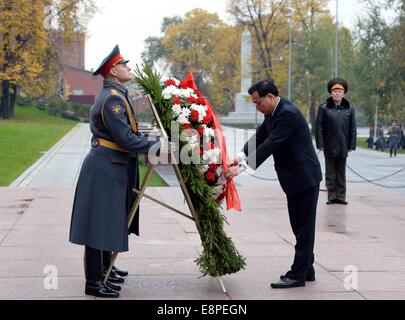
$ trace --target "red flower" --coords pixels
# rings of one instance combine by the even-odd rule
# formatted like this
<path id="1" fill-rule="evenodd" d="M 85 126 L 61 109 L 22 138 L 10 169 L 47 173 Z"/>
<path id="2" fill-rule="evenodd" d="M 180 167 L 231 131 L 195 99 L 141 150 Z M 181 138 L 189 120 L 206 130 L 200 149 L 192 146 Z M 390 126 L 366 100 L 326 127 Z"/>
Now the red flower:
<path id="1" fill-rule="evenodd" d="M 211 183 L 214 183 L 216 178 L 214 173 L 212 171 L 208 171 L 206 174 L 206 180 Z"/>
<path id="2" fill-rule="evenodd" d="M 170 79 L 166 81 L 166 86 L 175 86 L 176 84 L 176 82 L 174 80 Z"/>
<path id="3" fill-rule="evenodd" d="M 210 164 L 209 169 L 209 170 L 213 172 L 217 169 L 219 168 L 219 164 Z"/>
<path id="4" fill-rule="evenodd" d="M 190 86 L 188 86 L 188 82 L 183 80 L 183 81 L 180 82 L 180 86 L 178 86 L 182 89 L 186 89 Z"/>
<path id="5" fill-rule="evenodd" d="M 181 105 L 182 103 L 180 99 L 181 98 L 176 97 L 175 99 L 174 97 L 172 104 L 174 105 L 178 104 L 176 105 Z"/>
<path id="6" fill-rule="evenodd" d="M 197 103 L 201 105 L 204 105 L 205 107 L 206 103 L 206 100 L 203 98 L 201 97 L 197 99 Z"/>
<path id="7" fill-rule="evenodd" d="M 191 96 L 187 98 L 186 101 L 192 104 L 196 103 L 198 101 L 193 97 Z"/>
<path id="8" fill-rule="evenodd" d="M 196 110 L 192 110 L 191 115 L 191 119 L 193 122 L 197 122 L 198 124 L 199 120 L 199 116 L 200 116 L 198 111 Z"/>
<path id="9" fill-rule="evenodd" d="M 199 127 L 197 130 L 201 138 L 203 135 L 204 137 L 205 129 L 204 127 Z"/>
<path id="10" fill-rule="evenodd" d="M 191 125 L 189 124 L 183 124 L 183 128 L 184 130 L 188 130 L 191 129 Z"/>
<path id="11" fill-rule="evenodd" d="M 203 124 L 208 125 L 213 121 L 213 119 L 212 115 L 208 114 L 203 118 Z"/>

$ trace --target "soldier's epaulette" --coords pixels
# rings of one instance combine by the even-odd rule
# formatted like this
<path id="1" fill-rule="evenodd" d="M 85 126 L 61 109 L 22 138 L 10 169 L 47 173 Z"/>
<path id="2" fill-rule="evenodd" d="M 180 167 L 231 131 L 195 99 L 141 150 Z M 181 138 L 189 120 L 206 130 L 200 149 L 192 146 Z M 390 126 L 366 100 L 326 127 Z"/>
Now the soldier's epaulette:
<path id="1" fill-rule="evenodd" d="M 110 97 L 113 96 L 119 96 L 122 100 L 124 104 L 126 111 L 128 120 L 129 120 L 131 127 L 135 133 L 137 133 L 139 129 L 138 130 L 138 125 L 133 114 L 133 112 L 125 96 L 121 94 L 115 89 L 110 89 L 110 94 L 106 97 L 102 107 L 102 118 L 104 125 L 105 123 L 103 112 L 106 100 Z"/>
<path id="2" fill-rule="evenodd" d="M 110 94 L 111 95 L 120 96 L 121 97 L 125 97 L 123 95 L 119 93 L 116 89 L 111 89 Z"/>

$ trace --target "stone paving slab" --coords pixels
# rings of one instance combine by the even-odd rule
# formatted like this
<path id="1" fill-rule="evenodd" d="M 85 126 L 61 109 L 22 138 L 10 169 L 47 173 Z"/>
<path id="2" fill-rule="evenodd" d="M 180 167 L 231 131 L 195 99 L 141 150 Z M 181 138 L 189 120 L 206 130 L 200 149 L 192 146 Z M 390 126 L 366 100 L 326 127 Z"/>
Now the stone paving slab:
<path id="1" fill-rule="evenodd" d="M 384 292 L 389 292 L 393 290 L 396 292 L 402 292 L 405 300 L 405 272 L 359 272 L 358 277 L 358 287 L 357 291 L 362 292 L 377 292 L 375 291 Z M 348 275 L 344 273 L 331 273 L 340 279 L 344 280 Z"/>
<path id="2" fill-rule="evenodd" d="M 225 213 L 230 225 L 226 227 L 227 232 L 233 239 L 237 248 L 246 258 L 247 268 L 236 274 L 223 277 L 230 296 L 223 295 L 217 280 L 209 277 L 200 278 L 200 273 L 194 261 L 201 251 L 201 244 L 194 223 L 148 200 L 143 202 L 141 208 L 141 238 L 130 236 L 130 252 L 118 255 L 117 266 L 130 270 L 130 276 L 123 287 L 122 299 L 216 300 L 287 299 L 357 300 L 362 299 L 405 299 L 405 253 L 396 247 L 405 241 L 402 224 L 405 213 L 405 199 L 368 190 L 354 189 L 349 198 L 350 206 L 325 206 L 325 195 L 321 194 L 318 214 L 315 256 L 316 282 L 308 283 L 306 287 L 287 290 L 270 290 L 270 283 L 286 272 L 291 264 L 294 251 L 294 238 L 290 229 L 285 197 L 279 187 L 268 187 L 268 192 L 262 193 L 262 188 L 240 187 L 239 191 L 246 208 L 242 213 L 232 211 Z M 0 231 L 0 299 L 60 299 L 95 300 L 84 295 L 83 266 L 83 248 L 68 242 L 71 209 L 74 193 L 73 189 L 46 188 L 42 189 L 17 189 L 1 188 Z M 185 210 L 184 200 L 177 188 L 148 188 L 148 194 Z M 344 286 L 345 275 L 344 268 L 351 265 L 359 269 L 359 290 L 347 290 Z M 47 275 L 43 272 L 46 266 L 56 266 L 58 273 L 58 290 L 46 290 L 43 285 Z M 367 204 L 363 197 L 369 194 L 374 199 L 373 203 L 388 202 L 390 210 Z"/>

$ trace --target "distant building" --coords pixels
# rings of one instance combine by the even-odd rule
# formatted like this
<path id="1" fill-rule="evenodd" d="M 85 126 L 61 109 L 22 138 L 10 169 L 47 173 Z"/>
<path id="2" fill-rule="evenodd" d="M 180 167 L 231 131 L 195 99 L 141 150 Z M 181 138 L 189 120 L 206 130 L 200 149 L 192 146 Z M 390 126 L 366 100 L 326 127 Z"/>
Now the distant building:
<path id="1" fill-rule="evenodd" d="M 63 70 L 63 79 L 62 84 L 63 88 L 62 92 L 68 102 L 91 105 L 94 104 L 96 97 L 102 88 L 103 84 L 103 80 L 101 76 L 94 77 L 91 71 L 85 70 L 85 34 L 78 34 L 74 36 L 71 45 L 66 49 L 60 40 L 58 43 L 58 48 L 60 60 Z"/>

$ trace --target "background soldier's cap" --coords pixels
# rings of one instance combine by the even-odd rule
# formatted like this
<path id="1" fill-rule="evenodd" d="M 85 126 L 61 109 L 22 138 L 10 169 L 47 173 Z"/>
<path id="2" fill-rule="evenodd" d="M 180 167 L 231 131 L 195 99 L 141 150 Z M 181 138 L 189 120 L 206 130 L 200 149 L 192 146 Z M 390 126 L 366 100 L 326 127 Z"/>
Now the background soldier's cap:
<path id="1" fill-rule="evenodd" d="M 125 64 L 129 62 L 129 60 L 124 59 L 120 53 L 120 50 L 118 45 L 116 45 L 112 52 L 103 60 L 101 64 L 98 68 L 93 74 L 95 76 L 100 74 L 104 77 L 106 77 L 111 69 L 116 65 L 119 64 Z"/>
<path id="2" fill-rule="evenodd" d="M 328 91 L 330 95 L 334 89 L 340 89 L 344 90 L 345 94 L 346 94 L 348 90 L 348 86 L 347 82 L 343 79 L 339 78 L 333 78 L 328 84 Z"/>

